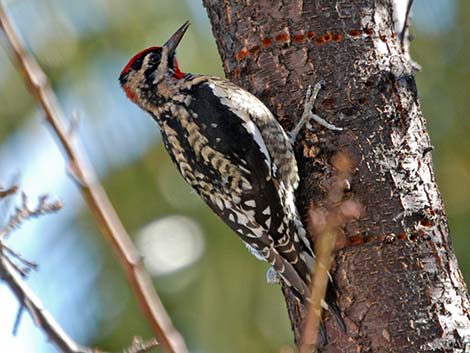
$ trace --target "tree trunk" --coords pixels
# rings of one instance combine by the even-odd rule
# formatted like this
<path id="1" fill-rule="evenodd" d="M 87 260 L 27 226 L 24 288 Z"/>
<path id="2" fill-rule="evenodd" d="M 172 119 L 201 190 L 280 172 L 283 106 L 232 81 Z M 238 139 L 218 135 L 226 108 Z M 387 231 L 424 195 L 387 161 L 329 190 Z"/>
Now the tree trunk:
<path id="1" fill-rule="evenodd" d="M 394 31 L 392 0 L 319 1 L 223 0 L 203 0 L 209 14 L 226 75 L 231 80 L 259 97 L 277 117 L 287 131 L 293 127 L 301 114 L 307 86 L 325 80 L 316 105 L 316 113 L 330 122 L 345 129 L 339 133 L 314 124 L 314 129 L 301 135 L 295 147 L 301 181 L 297 198 L 299 210 L 313 237 L 319 236 L 309 217 L 312 211 L 325 206 L 326 194 L 334 179 L 333 156 L 339 152 L 348 155 L 354 166 L 350 181 L 351 189 L 342 198 L 358 201 L 363 207 L 360 218 L 342 226 L 337 240 L 332 272 L 338 288 L 340 308 L 347 326 L 346 334 L 340 331 L 330 314 L 324 316 L 329 342 L 318 350 L 322 352 L 455 352 L 470 351 L 470 307 L 466 288 L 451 246 L 446 216 L 432 170 L 431 155 L 432 148 L 420 108 L 415 81 L 410 64 Z M 297 302 L 287 288 L 283 288 L 295 337 L 299 344 L 302 318 Z"/>

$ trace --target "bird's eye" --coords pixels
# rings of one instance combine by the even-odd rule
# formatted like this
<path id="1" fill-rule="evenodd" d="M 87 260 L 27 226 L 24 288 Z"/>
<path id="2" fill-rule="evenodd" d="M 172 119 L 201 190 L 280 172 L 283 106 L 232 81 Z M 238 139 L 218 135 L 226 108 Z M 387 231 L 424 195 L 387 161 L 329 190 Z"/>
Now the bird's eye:
<path id="1" fill-rule="evenodd" d="M 150 61 L 151 63 L 156 64 L 160 63 L 161 59 L 160 53 L 152 53 L 151 58 L 150 56 Z"/>

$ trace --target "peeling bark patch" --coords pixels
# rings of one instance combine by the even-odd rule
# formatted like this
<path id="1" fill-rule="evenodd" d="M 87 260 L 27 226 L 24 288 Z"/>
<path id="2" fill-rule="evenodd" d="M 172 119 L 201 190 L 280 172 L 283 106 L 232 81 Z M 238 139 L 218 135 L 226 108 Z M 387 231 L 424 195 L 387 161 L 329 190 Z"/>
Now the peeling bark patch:
<path id="1" fill-rule="evenodd" d="M 402 224 L 409 234 L 414 233 L 416 229 L 406 222 L 406 218 L 413 218 L 413 226 L 419 226 L 415 219 L 415 215 L 420 214 L 423 210 L 442 209 L 440 198 L 434 187 L 434 176 L 426 163 L 421 163 L 424 148 L 421 140 L 424 132 L 424 123 L 421 116 L 418 113 L 416 105 L 408 113 L 408 126 L 404 132 L 397 128 L 393 129 L 391 136 L 392 148 L 377 144 L 373 150 L 374 159 L 382 168 L 382 173 L 390 175 L 395 185 L 395 192 L 399 197 L 403 206 L 404 212 Z M 426 227 L 430 227 L 429 221 L 425 221 Z"/>
<path id="2" fill-rule="evenodd" d="M 459 292 L 457 284 L 458 280 L 455 284 L 450 276 L 444 276 L 439 286 L 440 290 L 435 290 L 431 293 L 433 299 L 439 307 L 437 311 L 438 315 L 438 319 L 442 332 L 452 332 L 452 336 L 451 340 L 455 347 L 468 347 L 464 350 L 454 350 L 454 352 L 467 352 L 470 347 L 470 328 L 468 324 L 469 318 L 467 314 L 461 308 L 465 305 L 464 294 Z M 433 341 L 423 344 L 421 350 L 438 351 L 443 349 L 441 337 L 436 337 Z M 436 259 L 438 260 L 441 258 L 437 256 Z M 436 252 L 441 252 L 437 248 Z M 431 265 L 427 268 L 433 268 Z M 443 295 L 446 298 L 443 300 Z"/>

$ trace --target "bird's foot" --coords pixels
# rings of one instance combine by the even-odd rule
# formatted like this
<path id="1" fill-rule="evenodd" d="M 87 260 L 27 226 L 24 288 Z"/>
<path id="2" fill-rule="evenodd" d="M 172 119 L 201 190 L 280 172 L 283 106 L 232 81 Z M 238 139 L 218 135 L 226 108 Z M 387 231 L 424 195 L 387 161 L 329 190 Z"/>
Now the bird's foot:
<path id="1" fill-rule="evenodd" d="M 293 145 L 294 144 L 301 129 L 311 120 L 313 120 L 322 126 L 328 129 L 336 131 L 342 131 L 343 128 L 335 126 L 324 119 L 317 115 L 312 112 L 316 99 L 324 81 L 321 81 L 314 85 L 313 92 L 311 85 L 308 86 L 305 99 L 304 106 L 304 110 L 301 118 L 293 130 L 288 133 L 290 143 Z"/>

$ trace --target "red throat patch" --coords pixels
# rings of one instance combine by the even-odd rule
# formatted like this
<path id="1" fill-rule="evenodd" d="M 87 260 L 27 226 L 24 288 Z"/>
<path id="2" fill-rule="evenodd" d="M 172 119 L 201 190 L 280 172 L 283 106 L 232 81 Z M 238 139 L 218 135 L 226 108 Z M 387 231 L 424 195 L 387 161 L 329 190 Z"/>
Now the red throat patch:
<path id="1" fill-rule="evenodd" d="M 136 97 L 135 92 L 132 91 L 128 85 L 124 85 L 123 88 L 126 94 L 126 95 L 131 101 L 136 102 Z"/>
<path id="2" fill-rule="evenodd" d="M 174 72 L 173 77 L 177 79 L 181 79 L 183 78 L 185 74 L 179 69 L 178 63 L 175 57 L 174 62 Z"/>

